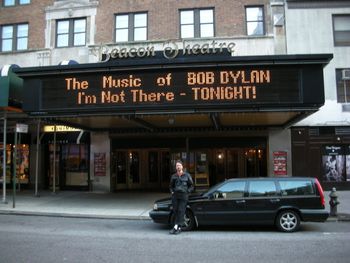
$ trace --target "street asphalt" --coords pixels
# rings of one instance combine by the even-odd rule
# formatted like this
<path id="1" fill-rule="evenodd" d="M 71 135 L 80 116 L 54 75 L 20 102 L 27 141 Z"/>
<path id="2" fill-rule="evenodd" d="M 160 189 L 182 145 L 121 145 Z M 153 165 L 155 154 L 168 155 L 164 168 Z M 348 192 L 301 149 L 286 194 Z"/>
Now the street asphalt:
<path id="1" fill-rule="evenodd" d="M 36 197 L 33 190 L 16 191 L 15 198 L 13 198 L 12 191 L 8 191 L 5 198 L 1 190 L 0 214 L 38 215 L 46 216 L 69 217 L 94 218 L 123 219 L 150 220 L 149 211 L 152 210 L 154 201 L 161 198 L 169 197 L 169 193 L 136 191 L 110 193 L 75 191 L 60 191 L 55 193 L 48 191 L 40 191 Z M 337 207 L 337 216 L 328 218 L 328 220 L 341 221 L 350 221 L 350 191 L 337 191 L 338 199 L 340 203 Z M 326 205 L 326 210 L 330 211 L 329 198 L 330 191 L 325 191 Z"/>

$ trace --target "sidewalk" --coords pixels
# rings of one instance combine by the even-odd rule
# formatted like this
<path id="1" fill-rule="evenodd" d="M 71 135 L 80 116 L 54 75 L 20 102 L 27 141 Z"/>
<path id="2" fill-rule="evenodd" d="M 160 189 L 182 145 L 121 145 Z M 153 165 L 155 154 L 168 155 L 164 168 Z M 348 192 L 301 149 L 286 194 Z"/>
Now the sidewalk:
<path id="1" fill-rule="evenodd" d="M 156 199 L 164 198 L 170 195 L 166 193 L 136 192 L 101 193 L 74 191 L 62 191 L 55 193 L 48 191 L 39 191 L 40 197 L 36 197 L 33 190 L 27 190 L 16 193 L 15 209 L 13 205 L 12 193 L 8 192 L 7 198 L 7 204 L 2 202 L 2 191 L 0 202 L 0 214 L 14 214 L 56 216 L 67 217 L 107 218 L 116 219 L 150 219 L 148 213 L 153 208 L 153 204 Z"/>
<path id="2" fill-rule="evenodd" d="M 7 195 L 7 204 L 2 202 L 2 191 L 0 199 L 0 214 L 38 215 L 47 216 L 74 217 L 97 218 L 120 219 L 130 219 L 149 220 L 149 212 L 153 207 L 154 200 L 169 197 L 168 193 L 134 191 L 130 192 L 106 193 L 85 192 L 73 191 L 61 191 L 57 193 L 53 193 L 48 191 L 39 191 L 40 197 L 36 197 L 33 190 L 25 190 L 16 193 L 15 208 L 13 206 L 12 192 L 9 191 Z M 340 203 L 338 206 L 338 218 L 328 218 L 334 221 L 350 221 L 350 191 L 337 191 Z M 326 205 L 326 209 L 330 211 L 329 202 L 329 191 L 325 191 Z"/>

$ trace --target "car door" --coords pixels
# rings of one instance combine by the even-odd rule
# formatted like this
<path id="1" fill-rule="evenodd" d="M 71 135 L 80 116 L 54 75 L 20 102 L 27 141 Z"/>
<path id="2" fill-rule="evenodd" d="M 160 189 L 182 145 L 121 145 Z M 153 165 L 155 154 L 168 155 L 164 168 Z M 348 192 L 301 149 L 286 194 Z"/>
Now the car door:
<path id="1" fill-rule="evenodd" d="M 246 183 L 244 180 L 234 181 L 229 180 L 218 188 L 216 191 L 211 194 L 211 197 L 202 204 L 202 208 L 204 212 L 203 224 L 207 224 L 226 225 L 240 222 L 244 216 L 245 208 L 245 201 L 244 197 L 246 185 Z"/>
<path id="2" fill-rule="evenodd" d="M 269 223 L 269 224 L 274 222 L 276 213 L 280 205 L 281 199 L 278 190 L 276 182 L 273 180 L 250 180 L 248 184 L 248 195 L 246 199 L 246 214 L 245 218 L 247 223 L 258 224 L 264 224 Z"/>

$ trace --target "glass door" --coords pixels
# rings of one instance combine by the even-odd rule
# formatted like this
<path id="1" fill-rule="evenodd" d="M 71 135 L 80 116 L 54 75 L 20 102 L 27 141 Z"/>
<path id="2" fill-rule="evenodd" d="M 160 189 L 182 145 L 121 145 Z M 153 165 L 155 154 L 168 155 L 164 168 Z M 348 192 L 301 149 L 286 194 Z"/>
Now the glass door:
<path id="1" fill-rule="evenodd" d="M 168 151 L 161 151 L 161 170 L 160 178 L 161 176 L 161 188 L 164 189 L 169 189 L 170 177 L 172 173 L 171 165 L 171 161 L 170 152 Z"/>
<path id="2" fill-rule="evenodd" d="M 200 188 L 205 189 L 209 187 L 209 173 L 208 158 L 208 154 L 204 151 L 197 151 L 195 155 L 196 156 L 195 163 L 195 168 L 194 181 L 196 189 Z"/>
<path id="3" fill-rule="evenodd" d="M 141 183 L 140 155 L 140 151 L 131 150 L 127 151 L 116 151 L 113 155 L 112 174 L 115 174 L 116 178 L 116 189 L 135 189 L 140 187 Z"/>
<path id="4" fill-rule="evenodd" d="M 56 149 L 54 149 L 54 145 L 50 144 L 49 147 L 49 169 L 48 173 L 49 181 L 49 188 L 52 189 L 55 184 L 55 189 L 58 189 L 60 184 L 60 179 L 59 181 L 60 175 L 60 145 L 56 145 Z"/>
<path id="5" fill-rule="evenodd" d="M 117 151 L 114 157 L 114 164 L 112 168 L 112 174 L 113 172 L 116 176 L 116 188 L 119 189 L 126 189 L 127 187 L 127 164 L 128 166 L 127 157 L 127 152 L 125 151 Z"/>
<path id="6" fill-rule="evenodd" d="M 62 158 L 63 168 L 61 180 L 64 187 L 77 186 L 83 186 L 87 187 L 89 182 L 88 171 L 89 166 L 88 165 L 88 157 L 89 159 L 88 150 L 88 146 L 83 144 L 69 144 L 61 146 L 62 152 Z"/>
<path id="7" fill-rule="evenodd" d="M 137 188 L 140 186 L 140 152 L 136 151 L 130 151 L 129 154 L 129 172 L 128 189 Z"/>

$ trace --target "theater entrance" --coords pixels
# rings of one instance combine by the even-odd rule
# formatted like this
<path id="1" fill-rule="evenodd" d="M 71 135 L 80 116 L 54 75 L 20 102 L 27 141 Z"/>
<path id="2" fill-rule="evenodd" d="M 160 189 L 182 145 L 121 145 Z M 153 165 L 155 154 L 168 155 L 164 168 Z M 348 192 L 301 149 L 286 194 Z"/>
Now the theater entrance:
<path id="1" fill-rule="evenodd" d="M 175 164 L 176 160 L 182 160 L 186 169 L 192 176 L 195 184 L 196 190 L 204 190 L 217 183 L 225 180 L 231 178 L 267 176 L 267 172 L 266 149 L 257 147 L 251 148 L 229 148 L 199 149 L 188 152 L 184 149 L 162 149 L 158 148 L 146 149 L 130 149 L 116 150 L 112 152 L 112 158 L 111 167 L 113 184 L 115 190 L 130 190 L 134 189 L 161 190 L 167 191 L 171 174 L 175 173 Z"/>

